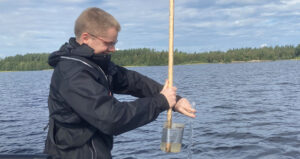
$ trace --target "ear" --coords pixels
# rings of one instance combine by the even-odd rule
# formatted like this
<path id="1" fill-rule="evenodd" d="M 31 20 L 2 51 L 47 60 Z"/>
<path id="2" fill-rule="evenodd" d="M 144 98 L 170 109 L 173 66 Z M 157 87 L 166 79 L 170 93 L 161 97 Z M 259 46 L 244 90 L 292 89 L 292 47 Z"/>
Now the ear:
<path id="1" fill-rule="evenodd" d="M 80 37 L 80 42 L 81 40 L 82 44 L 89 44 L 90 38 L 89 34 L 85 32 L 83 33 L 82 33 Z"/>

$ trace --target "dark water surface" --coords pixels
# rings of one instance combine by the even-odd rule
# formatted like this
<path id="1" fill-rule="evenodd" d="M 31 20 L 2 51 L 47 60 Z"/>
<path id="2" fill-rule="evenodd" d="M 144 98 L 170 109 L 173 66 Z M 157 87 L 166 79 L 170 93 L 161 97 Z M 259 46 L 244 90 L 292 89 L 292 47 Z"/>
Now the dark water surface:
<path id="1" fill-rule="evenodd" d="M 185 124 L 182 152 L 175 154 L 167 154 L 161 151 L 159 147 L 163 124 L 166 120 L 166 113 L 161 114 L 157 120 L 145 126 L 116 137 L 113 153 L 115 159 L 146 158 L 164 159 L 168 158 L 223 159 L 240 159 L 265 158 L 279 159 L 300 158 L 300 61 L 277 61 L 273 62 L 221 64 L 210 64 L 174 66 L 174 84 L 178 89 L 178 93 L 196 104 L 197 111 L 197 118 L 193 120 L 173 112 L 173 121 Z M 43 130 L 48 121 L 47 99 L 52 71 L 6 72 L 0 72 L 0 153 L 42 153 L 47 132 Z M 153 67 L 135 67 L 129 68 L 142 73 L 162 83 L 167 77 L 167 66 L 155 66 Z M 133 100 L 131 96 L 115 96 L 121 100 Z M 193 132 L 191 135 L 191 127 L 193 127 Z"/>

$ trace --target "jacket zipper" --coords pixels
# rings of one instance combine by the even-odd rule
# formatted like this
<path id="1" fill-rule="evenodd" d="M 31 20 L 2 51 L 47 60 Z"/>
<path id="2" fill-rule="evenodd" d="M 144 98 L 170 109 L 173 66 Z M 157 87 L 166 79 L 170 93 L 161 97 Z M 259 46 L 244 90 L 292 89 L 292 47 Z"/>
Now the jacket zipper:
<path id="1" fill-rule="evenodd" d="M 95 155 L 95 159 L 97 159 L 97 152 L 93 142 L 93 138 L 92 141 L 92 148 L 94 149 Z"/>
<path id="2" fill-rule="evenodd" d="M 101 68 L 101 67 L 98 66 L 99 70 L 100 69 L 104 76 L 107 81 L 108 81 L 108 79 L 105 73 L 104 72 Z"/>
<path id="3" fill-rule="evenodd" d="M 91 143 L 89 149 L 90 149 L 92 156 L 92 158 L 90 159 L 97 159 L 97 153 L 93 142 L 93 138 L 91 141 Z"/>
<path id="4" fill-rule="evenodd" d="M 99 70 L 101 70 L 101 71 L 105 78 L 107 82 L 108 86 L 109 95 L 112 96 L 112 94 L 110 90 L 110 85 L 108 77 L 109 76 L 105 74 L 103 70 L 102 70 L 100 66 L 98 66 Z"/>
<path id="5" fill-rule="evenodd" d="M 90 150 L 92 155 L 91 159 L 94 159 L 94 153 L 91 147 L 89 147 Z"/>

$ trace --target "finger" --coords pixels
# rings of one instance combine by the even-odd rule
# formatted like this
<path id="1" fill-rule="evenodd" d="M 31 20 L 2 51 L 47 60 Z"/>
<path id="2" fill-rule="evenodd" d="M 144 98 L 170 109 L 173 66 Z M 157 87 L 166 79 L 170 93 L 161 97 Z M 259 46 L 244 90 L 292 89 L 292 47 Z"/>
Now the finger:
<path id="1" fill-rule="evenodd" d="M 168 79 L 167 81 L 166 79 L 165 84 L 163 88 L 163 90 L 167 88 L 169 83 Z"/>
<path id="2" fill-rule="evenodd" d="M 196 113 L 196 109 L 191 108 L 190 107 L 187 111 L 191 113 Z"/>
<path id="3" fill-rule="evenodd" d="M 186 111 L 192 113 L 196 113 L 196 109 L 192 108 L 191 105 L 185 104 L 185 106 L 184 104 L 182 108 Z"/>
<path id="4" fill-rule="evenodd" d="M 194 113 L 196 112 L 196 109 L 192 107 L 190 103 L 186 100 L 183 100 L 184 103 L 182 104 L 184 109 L 185 109 L 189 112 Z"/>
<path id="5" fill-rule="evenodd" d="M 183 109 L 181 113 L 189 117 L 194 118 L 196 117 L 195 113 L 189 112 L 184 109 Z"/>

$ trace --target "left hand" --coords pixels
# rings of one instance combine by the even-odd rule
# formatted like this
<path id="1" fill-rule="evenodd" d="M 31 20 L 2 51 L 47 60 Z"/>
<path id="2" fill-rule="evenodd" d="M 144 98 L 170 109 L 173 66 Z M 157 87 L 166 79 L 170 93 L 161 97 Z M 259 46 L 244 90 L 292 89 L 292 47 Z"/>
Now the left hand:
<path id="1" fill-rule="evenodd" d="M 196 114 L 196 110 L 192 108 L 191 104 L 189 102 L 186 98 L 182 98 L 175 104 L 174 109 L 174 110 L 180 113 L 189 117 L 195 118 L 196 117 L 195 112 Z"/>

